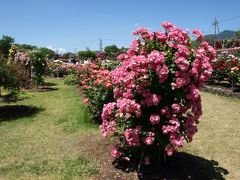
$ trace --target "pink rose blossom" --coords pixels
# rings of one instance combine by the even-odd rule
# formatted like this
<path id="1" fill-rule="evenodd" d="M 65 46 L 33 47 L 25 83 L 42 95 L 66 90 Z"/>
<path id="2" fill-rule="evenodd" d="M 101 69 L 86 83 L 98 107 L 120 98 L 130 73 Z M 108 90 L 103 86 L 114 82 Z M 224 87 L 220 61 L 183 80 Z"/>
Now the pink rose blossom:
<path id="1" fill-rule="evenodd" d="M 90 102 L 88 98 L 84 98 L 83 101 L 84 104 L 89 104 L 89 102 Z"/>
<path id="2" fill-rule="evenodd" d="M 172 156 L 172 155 L 174 151 L 174 147 L 170 145 L 167 145 L 166 148 L 167 154 L 168 156 Z"/>
<path id="3" fill-rule="evenodd" d="M 143 137 L 143 140 L 144 144 L 148 145 L 152 145 L 155 139 L 154 135 L 155 137 L 155 133 L 151 132 L 150 131 L 146 137 Z"/>
<path id="4" fill-rule="evenodd" d="M 179 113 L 181 110 L 181 105 L 177 103 L 173 103 L 175 104 L 172 104 L 171 108 L 172 107 L 173 114 L 174 113 Z"/>
<path id="5" fill-rule="evenodd" d="M 152 125 L 156 125 L 159 124 L 160 120 L 160 116 L 158 115 L 154 115 L 154 114 L 150 116 L 150 121 Z"/>
<path id="6" fill-rule="evenodd" d="M 139 132 L 141 128 L 141 126 L 136 127 L 135 129 L 131 129 L 131 128 L 125 130 L 124 135 L 126 139 L 126 142 L 127 140 L 129 146 L 138 146 L 140 145 L 140 141 Z"/>
<path id="7" fill-rule="evenodd" d="M 111 152 L 111 153 L 114 158 L 118 158 L 123 154 L 115 147 L 114 146 Z"/>
<path id="8" fill-rule="evenodd" d="M 201 30 L 196 29 L 191 32 L 199 39 L 202 40 L 203 38 L 203 36 Z"/>

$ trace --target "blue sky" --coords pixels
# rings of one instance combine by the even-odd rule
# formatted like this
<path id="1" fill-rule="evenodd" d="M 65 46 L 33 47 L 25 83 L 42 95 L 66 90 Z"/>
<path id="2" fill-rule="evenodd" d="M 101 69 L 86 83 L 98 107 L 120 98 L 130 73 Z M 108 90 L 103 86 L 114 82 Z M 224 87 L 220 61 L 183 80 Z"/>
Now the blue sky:
<path id="1" fill-rule="evenodd" d="M 133 38 L 132 33 L 137 27 L 142 26 L 149 28 L 153 31 L 160 29 L 160 25 L 162 21 L 169 21 L 185 29 L 191 30 L 197 28 L 201 29 L 206 35 L 214 32 L 212 24 L 216 16 L 218 20 L 225 20 L 233 17 L 237 17 L 219 24 L 220 31 L 225 29 L 234 30 L 240 29 L 240 13 L 239 9 L 240 5 L 240 0 L 203 0 L 199 1 L 189 0 L 169 0 L 167 1 L 155 0 L 80 0 L 2 0 L 0 6 L 0 36 L 5 35 L 9 35 L 15 38 L 16 43 L 23 43 L 65 50 L 74 52 L 76 47 L 77 51 L 85 49 L 87 47 L 93 50 L 99 50 L 99 39 L 101 38 L 104 46 L 116 43 L 119 47 L 123 46 L 127 47 Z"/>

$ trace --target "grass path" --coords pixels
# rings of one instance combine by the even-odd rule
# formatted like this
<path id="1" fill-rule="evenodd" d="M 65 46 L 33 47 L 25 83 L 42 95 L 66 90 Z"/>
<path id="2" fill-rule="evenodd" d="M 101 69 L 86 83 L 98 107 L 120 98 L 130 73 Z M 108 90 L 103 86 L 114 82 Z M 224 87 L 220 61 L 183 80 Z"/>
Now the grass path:
<path id="1" fill-rule="evenodd" d="M 39 109 L 37 113 L 32 115 L 7 121 L 0 121 L 0 179 L 27 179 L 39 177 L 46 179 L 66 179 L 74 177 L 86 177 L 89 175 L 94 175 L 98 173 L 96 165 L 83 156 L 77 151 L 76 144 L 79 138 L 90 133 L 97 131 L 97 127 L 89 123 L 89 117 L 85 107 L 80 103 L 82 102 L 75 87 L 64 85 L 62 79 L 48 79 L 49 82 L 56 84 L 50 88 L 50 91 L 42 92 L 36 92 L 28 93 L 30 98 L 10 104 L 0 103 L 0 106 L 9 105 L 20 105 L 33 106 Z"/>
<path id="2" fill-rule="evenodd" d="M 0 102 L 0 106 L 13 105 L 19 105 L 34 106 L 38 111 L 32 115 L 20 118 L 0 121 L 0 179 L 84 179 L 99 179 L 99 176 L 104 177 L 113 178 L 116 172 L 119 176 L 123 176 L 120 171 L 115 171 L 111 164 L 112 160 L 109 156 L 110 152 L 110 145 L 105 143 L 102 138 L 96 125 L 91 124 L 88 113 L 75 87 L 64 85 L 62 79 L 48 79 L 49 82 L 54 83 L 50 90 L 45 92 L 32 92 L 26 93 L 31 97 L 11 104 Z M 227 98 L 206 93 L 202 93 L 202 98 L 204 115 L 200 119 L 199 130 L 192 143 L 188 144 L 182 151 L 186 153 L 194 160 L 191 156 L 198 157 L 198 161 L 192 161 L 192 166 L 201 173 L 208 173 L 206 177 L 223 177 L 214 175 L 223 169 L 229 173 L 223 178 L 230 179 L 240 179 L 240 99 Z M 129 175 L 125 173 L 124 176 L 130 179 L 135 176 Z M 205 163 L 210 163 L 210 168 L 208 172 L 208 168 Z"/>
<path id="3" fill-rule="evenodd" d="M 235 98 L 225 97 L 203 92 L 202 95 L 203 111 L 203 115 L 200 119 L 199 130 L 194 138 L 193 142 L 189 144 L 185 147 L 184 151 L 194 154 L 209 160 L 213 160 L 219 163 L 218 165 L 226 170 L 230 173 L 225 177 L 228 179 L 240 179 L 240 100 Z"/>

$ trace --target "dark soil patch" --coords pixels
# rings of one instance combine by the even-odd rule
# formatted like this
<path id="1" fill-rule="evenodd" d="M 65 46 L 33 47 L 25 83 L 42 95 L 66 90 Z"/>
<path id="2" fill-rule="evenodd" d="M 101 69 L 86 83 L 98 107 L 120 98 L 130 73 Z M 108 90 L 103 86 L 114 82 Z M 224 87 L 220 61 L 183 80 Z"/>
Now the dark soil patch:
<path id="1" fill-rule="evenodd" d="M 25 116 L 27 116 L 35 114 L 43 109 L 32 106 L 18 105 L 9 105 L 5 106 L 0 106 L 0 121 L 7 120 L 9 120 L 19 118 Z"/>
<path id="2" fill-rule="evenodd" d="M 109 140 L 104 138 L 100 133 L 89 136 L 87 136 L 81 139 L 78 144 L 78 148 L 81 154 L 85 155 L 88 159 L 93 160 L 100 162 L 99 173 L 98 177 L 94 179 L 101 180 L 110 180 L 114 179 L 121 180 L 132 180 L 137 179 L 137 174 L 134 172 L 130 172 L 128 173 L 124 172 L 120 169 L 115 168 L 113 164 L 114 158 L 112 158 L 111 154 L 111 150 L 114 143 Z"/>
<path id="3" fill-rule="evenodd" d="M 114 143 L 102 137 L 101 138 L 101 134 L 97 134 L 88 136 L 79 141 L 78 146 L 80 153 L 86 156 L 91 160 L 97 160 L 100 164 L 99 176 L 94 179 L 99 179 L 110 180 L 114 179 L 123 180 L 142 179 L 146 180 L 159 179 L 200 179 L 198 180 L 207 179 L 224 179 L 224 175 L 228 174 L 227 170 L 219 166 L 217 162 L 213 160 L 209 160 L 183 152 L 178 152 L 168 159 L 166 167 L 162 168 L 156 167 L 152 168 L 142 166 L 142 171 L 137 173 L 136 166 L 125 161 L 117 162 L 119 163 L 114 162 L 114 158 L 111 157 L 111 149 Z"/>

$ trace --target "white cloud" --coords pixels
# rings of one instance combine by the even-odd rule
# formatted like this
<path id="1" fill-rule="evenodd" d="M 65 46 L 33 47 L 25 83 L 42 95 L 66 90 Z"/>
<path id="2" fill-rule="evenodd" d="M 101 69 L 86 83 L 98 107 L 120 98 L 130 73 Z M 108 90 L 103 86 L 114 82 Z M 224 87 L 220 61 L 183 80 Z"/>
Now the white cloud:
<path id="1" fill-rule="evenodd" d="M 46 47 L 58 53 L 59 54 L 64 54 L 67 50 L 66 49 L 61 47 L 59 48 L 53 47 L 52 45 L 48 45 L 50 46 Z"/>
<path id="2" fill-rule="evenodd" d="M 66 49 L 64 48 L 58 48 L 57 51 L 59 54 L 62 54 L 66 52 Z"/>
<path id="3" fill-rule="evenodd" d="M 138 26 L 137 27 L 141 25 L 139 23 L 135 23 L 134 26 Z"/>

